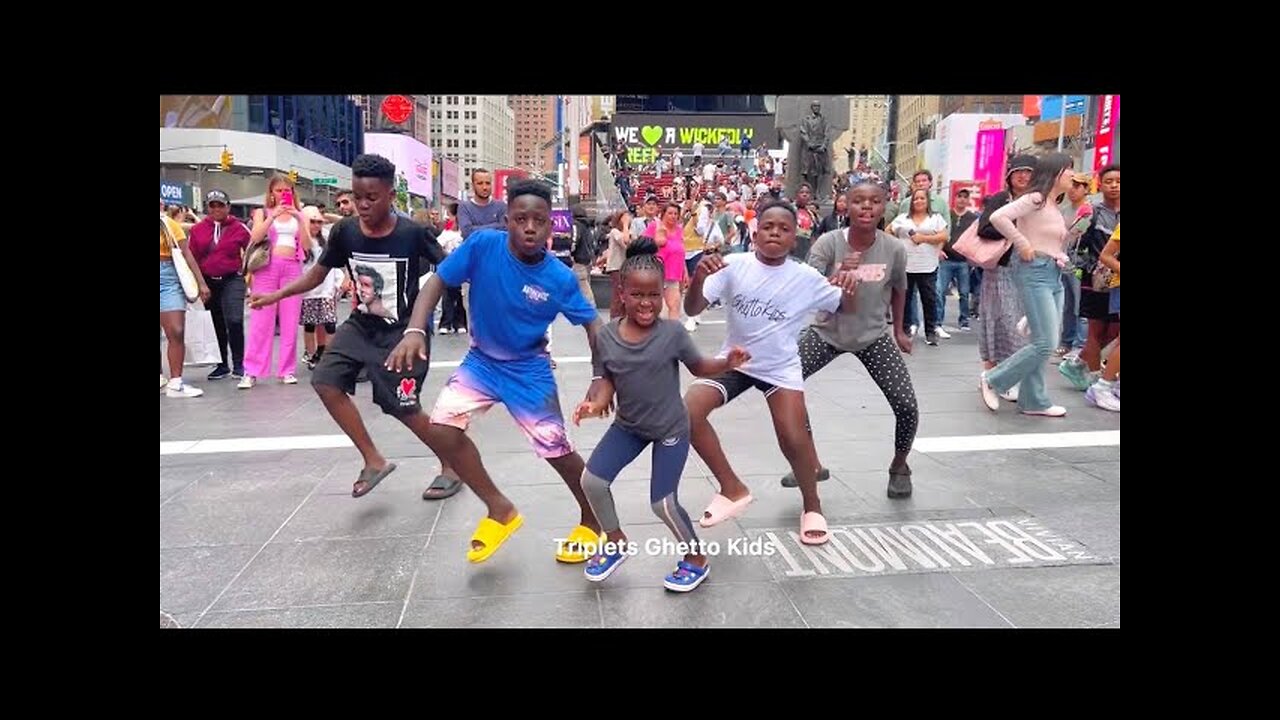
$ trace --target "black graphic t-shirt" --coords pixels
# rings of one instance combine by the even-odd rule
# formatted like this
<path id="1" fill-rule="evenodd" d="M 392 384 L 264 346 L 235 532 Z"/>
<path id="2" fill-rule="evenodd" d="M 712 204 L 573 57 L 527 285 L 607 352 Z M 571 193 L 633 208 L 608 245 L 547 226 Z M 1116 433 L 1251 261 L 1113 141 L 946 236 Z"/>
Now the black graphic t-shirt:
<path id="1" fill-rule="evenodd" d="M 332 227 L 320 264 L 330 268 L 347 267 L 353 281 L 359 302 L 356 310 L 368 319 L 379 318 L 388 325 L 402 325 L 407 322 L 419 291 L 419 280 L 428 267 L 440 263 L 445 257 L 433 231 L 406 218 L 397 216 L 395 227 L 388 236 L 372 239 L 362 232 L 358 218 L 346 218 Z"/>

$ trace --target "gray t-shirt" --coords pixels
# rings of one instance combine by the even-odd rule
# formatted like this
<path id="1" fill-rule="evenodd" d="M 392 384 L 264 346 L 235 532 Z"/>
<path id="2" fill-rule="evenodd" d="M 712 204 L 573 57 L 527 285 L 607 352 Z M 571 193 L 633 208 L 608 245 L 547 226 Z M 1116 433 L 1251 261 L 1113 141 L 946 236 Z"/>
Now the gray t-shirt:
<path id="1" fill-rule="evenodd" d="M 619 320 L 608 323 L 597 337 L 598 366 L 595 372 L 610 379 L 615 388 L 617 406 L 615 423 L 640 437 L 650 440 L 662 440 L 674 437 L 687 437 L 689 430 L 688 416 L 680 390 L 678 361 L 690 366 L 702 357 L 687 331 L 678 322 L 662 319 L 656 322 L 646 339 L 638 344 L 627 343 L 620 335 Z"/>
<path id="2" fill-rule="evenodd" d="M 813 325 L 819 336 L 827 343 L 841 350 L 855 352 L 865 349 L 885 334 L 889 326 L 887 318 L 891 304 L 892 288 L 907 289 L 906 259 L 906 248 L 901 241 L 882 231 L 876 231 L 876 241 L 863 254 L 859 269 L 859 282 L 856 292 L 854 312 L 819 313 Z M 847 240 L 847 228 L 824 233 L 812 246 L 807 263 L 828 278 L 833 274 L 851 251 Z"/>

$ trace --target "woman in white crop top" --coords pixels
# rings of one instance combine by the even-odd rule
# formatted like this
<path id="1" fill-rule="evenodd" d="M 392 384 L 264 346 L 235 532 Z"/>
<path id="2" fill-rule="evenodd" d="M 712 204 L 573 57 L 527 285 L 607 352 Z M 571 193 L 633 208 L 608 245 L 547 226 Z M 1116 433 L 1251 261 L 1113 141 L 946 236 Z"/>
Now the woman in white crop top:
<path id="1" fill-rule="evenodd" d="M 271 247 L 270 259 L 267 265 L 255 271 L 247 281 L 254 293 L 269 293 L 285 287 L 301 276 L 306 252 L 311 244 L 308 234 L 303 234 L 308 225 L 293 187 L 285 176 L 277 174 L 270 179 L 263 209 L 255 210 L 249 248 L 265 240 Z M 284 299 L 280 303 L 251 311 L 246 341 L 245 360 L 245 375 L 238 387 L 242 389 L 252 388 L 259 377 L 271 375 L 273 339 L 278 315 L 280 335 L 279 379 L 286 384 L 296 384 L 297 342 L 303 298 L 297 295 Z"/>

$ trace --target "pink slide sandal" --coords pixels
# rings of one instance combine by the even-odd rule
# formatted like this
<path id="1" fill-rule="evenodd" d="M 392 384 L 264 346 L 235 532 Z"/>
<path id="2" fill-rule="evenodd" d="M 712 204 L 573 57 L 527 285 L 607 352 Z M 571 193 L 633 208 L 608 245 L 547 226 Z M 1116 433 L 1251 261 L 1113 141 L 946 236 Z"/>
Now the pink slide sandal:
<path id="1" fill-rule="evenodd" d="M 732 501 L 718 492 L 709 504 L 699 522 L 702 527 L 707 528 L 711 527 L 741 514 L 754 499 L 750 494 L 739 500 Z"/>
<path id="2" fill-rule="evenodd" d="M 815 512 L 806 512 L 802 515 L 800 539 L 804 544 L 813 545 L 822 545 L 829 541 L 830 535 L 826 521 L 822 514 Z M 810 537 L 810 532 L 821 533 L 819 537 Z"/>

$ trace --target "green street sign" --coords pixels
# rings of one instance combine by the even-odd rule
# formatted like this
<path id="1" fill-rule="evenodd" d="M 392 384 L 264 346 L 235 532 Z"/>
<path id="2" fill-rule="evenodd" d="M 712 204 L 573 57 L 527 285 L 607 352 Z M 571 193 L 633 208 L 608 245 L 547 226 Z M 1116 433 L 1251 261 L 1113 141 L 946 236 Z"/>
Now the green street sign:
<path id="1" fill-rule="evenodd" d="M 313 179 L 313 184 L 317 186 L 338 186 L 338 179 L 331 177 L 322 177 Z"/>

